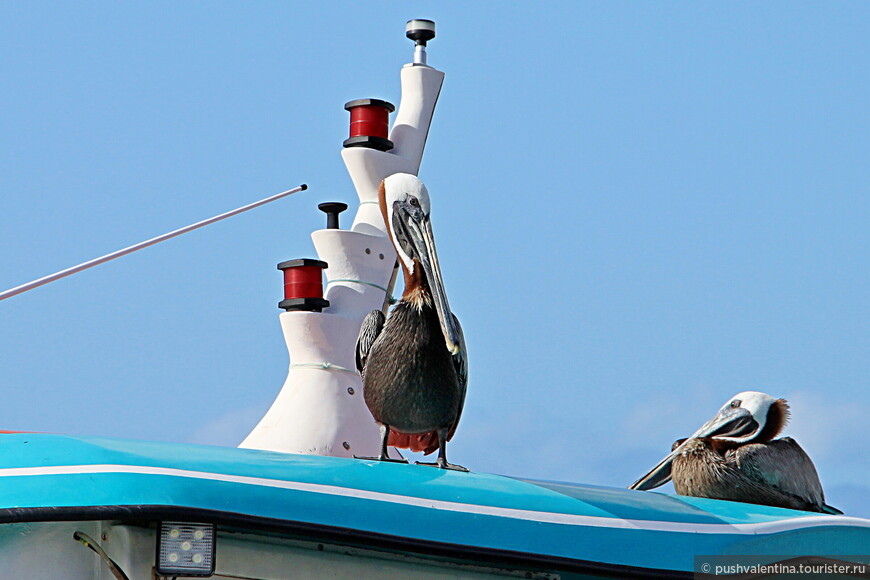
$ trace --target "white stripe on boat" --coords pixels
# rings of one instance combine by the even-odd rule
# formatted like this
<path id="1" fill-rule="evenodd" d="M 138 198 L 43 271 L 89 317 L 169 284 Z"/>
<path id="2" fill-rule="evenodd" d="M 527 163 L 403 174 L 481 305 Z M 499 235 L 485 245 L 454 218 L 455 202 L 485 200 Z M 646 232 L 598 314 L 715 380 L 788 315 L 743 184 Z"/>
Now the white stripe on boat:
<path id="1" fill-rule="evenodd" d="M 0 477 L 109 474 L 129 474 L 179 477 L 282 489 L 361 499 L 454 512 L 466 513 L 564 525 L 687 533 L 734 534 L 767 534 L 819 526 L 829 526 L 870 527 L 870 520 L 852 517 L 827 515 L 797 517 L 758 523 L 698 523 L 627 519 L 614 517 L 592 516 L 528 510 L 454 502 L 329 485 L 160 467 L 125 465 L 71 465 L 0 469 Z"/>

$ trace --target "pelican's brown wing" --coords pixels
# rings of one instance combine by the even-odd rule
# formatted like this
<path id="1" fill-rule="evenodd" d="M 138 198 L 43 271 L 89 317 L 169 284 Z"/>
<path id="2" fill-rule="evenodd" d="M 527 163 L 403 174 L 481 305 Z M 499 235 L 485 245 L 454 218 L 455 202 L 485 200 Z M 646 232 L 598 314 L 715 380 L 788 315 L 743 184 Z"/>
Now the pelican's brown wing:
<path id="1" fill-rule="evenodd" d="M 365 317 L 361 326 L 356 347 L 356 366 L 358 371 L 363 374 L 367 359 L 372 346 L 382 332 L 386 318 L 384 314 L 381 310 L 373 310 Z"/>
<path id="2" fill-rule="evenodd" d="M 810 458 L 795 440 L 787 437 L 764 444 L 751 444 L 740 447 L 734 453 L 738 469 L 747 478 L 771 488 L 777 492 L 794 499 L 790 502 L 796 509 L 830 513 L 843 513 L 825 504 L 823 490 L 816 470 Z"/>
<path id="3" fill-rule="evenodd" d="M 456 416 L 448 433 L 448 442 L 455 432 L 463 410 L 467 391 L 468 371 L 467 351 L 462 328 L 458 318 L 452 314 L 458 334 L 460 348 L 458 353 L 453 356 L 454 365 L 457 375 L 459 391 L 459 405 Z"/>

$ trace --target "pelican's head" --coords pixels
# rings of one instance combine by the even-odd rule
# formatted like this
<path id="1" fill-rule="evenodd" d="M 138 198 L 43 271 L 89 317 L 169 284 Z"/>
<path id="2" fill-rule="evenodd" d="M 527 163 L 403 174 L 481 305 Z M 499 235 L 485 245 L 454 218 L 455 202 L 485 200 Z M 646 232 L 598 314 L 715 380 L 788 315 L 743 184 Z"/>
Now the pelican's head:
<path id="1" fill-rule="evenodd" d="M 419 260 L 418 249 L 411 234 L 409 225 L 427 223 L 431 233 L 430 211 L 431 207 L 428 191 L 424 183 L 415 176 L 403 173 L 399 173 L 388 176 L 381 184 L 381 190 L 380 201 L 386 224 L 399 257 L 407 271 L 413 274 L 415 270 L 415 257 Z"/>
<path id="2" fill-rule="evenodd" d="M 632 485 L 630 489 L 648 490 L 667 483 L 671 477 L 671 464 L 691 439 L 707 437 L 733 446 L 770 441 L 781 431 L 788 419 L 789 411 L 787 402 L 783 399 L 775 399 L 767 394 L 755 391 L 744 391 L 730 398 L 722 407 L 715 416 L 698 429 L 693 435 L 677 446 L 658 465 Z"/>
<path id="3" fill-rule="evenodd" d="M 431 291 L 432 298 L 439 317 L 447 348 L 453 355 L 460 351 L 460 337 L 446 296 L 435 245 L 430 218 L 430 199 L 426 186 L 416 176 L 404 173 L 397 173 L 386 178 L 381 184 L 379 192 L 379 203 L 392 241 L 406 273 L 406 294 L 415 289 Z M 419 288 L 407 288 L 410 280 Z"/>
<path id="4" fill-rule="evenodd" d="M 788 420 L 789 410 L 787 402 L 783 399 L 776 399 L 765 393 L 754 391 L 744 391 L 736 395 L 723 405 L 715 417 L 706 423 L 693 437 L 707 437 L 738 444 L 769 441 L 778 434 Z"/>

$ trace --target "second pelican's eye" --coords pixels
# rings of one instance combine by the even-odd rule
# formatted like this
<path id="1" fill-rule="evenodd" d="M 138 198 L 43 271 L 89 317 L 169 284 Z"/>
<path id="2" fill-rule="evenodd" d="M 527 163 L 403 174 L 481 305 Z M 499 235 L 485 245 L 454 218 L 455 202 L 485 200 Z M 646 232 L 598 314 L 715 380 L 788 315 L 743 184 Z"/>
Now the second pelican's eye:
<path id="1" fill-rule="evenodd" d="M 740 407 L 741 403 L 742 402 L 738 399 L 734 399 L 730 404 L 731 408 L 736 408 Z"/>
<path id="2" fill-rule="evenodd" d="M 416 207 L 420 206 L 419 205 L 419 201 L 414 197 L 410 197 L 408 202 L 411 206 Z"/>

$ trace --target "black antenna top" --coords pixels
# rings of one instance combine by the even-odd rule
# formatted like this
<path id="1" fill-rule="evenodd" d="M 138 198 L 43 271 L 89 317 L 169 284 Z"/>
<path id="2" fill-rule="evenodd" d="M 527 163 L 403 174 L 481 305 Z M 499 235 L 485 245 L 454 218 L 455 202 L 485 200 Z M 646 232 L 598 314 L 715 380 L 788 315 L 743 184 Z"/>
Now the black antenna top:
<path id="1" fill-rule="evenodd" d="M 408 21 L 406 25 L 406 35 L 409 39 L 414 40 L 416 44 L 420 44 L 426 46 L 427 42 L 435 37 L 435 22 L 430 20 L 422 19 L 414 19 Z"/>
<path id="2" fill-rule="evenodd" d="M 435 37 L 435 22 L 430 20 L 422 19 L 416 19 L 407 21 L 406 28 L 406 36 L 415 42 L 414 65 L 420 65 L 427 66 L 427 57 L 426 50 L 427 42 Z"/>

